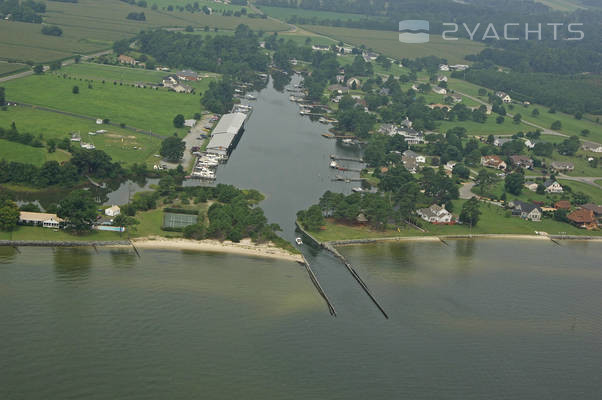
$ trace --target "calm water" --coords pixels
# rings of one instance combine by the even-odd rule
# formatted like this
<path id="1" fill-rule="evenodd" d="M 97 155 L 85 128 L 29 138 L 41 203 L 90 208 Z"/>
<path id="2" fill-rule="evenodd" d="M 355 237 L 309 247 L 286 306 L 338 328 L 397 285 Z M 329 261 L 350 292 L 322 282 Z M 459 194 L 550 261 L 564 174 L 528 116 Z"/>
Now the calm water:
<path id="1" fill-rule="evenodd" d="M 179 252 L 144 251 L 140 260 L 128 251 L 69 249 L 22 249 L 21 255 L 12 249 L 0 248 L 0 399 L 164 399 L 168 398 L 255 399 L 497 399 L 518 398 L 541 399 L 598 399 L 602 387 L 599 378 L 602 361 L 602 312 L 599 301 L 602 287 L 601 244 L 570 244 L 557 247 L 545 242 L 459 241 L 444 245 L 427 243 L 348 247 L 343 249 L 392 317 L 385 319 L 348 284 L 330 288 L 340 317 L 332 319 L 301 268 L 292 263 L 232 256 Z M 333 262 L 329 268 L 344 268 Z"/>
<path id="2" fill-rule="evenodd" d="M 386 244 L 341 248 L 392 318 L 386 321 L 341 264 L 330 255 L 305 246 L 303 250 L 339 314 L 332 319 L 302 268 L 293 263 L 225 255 L 184 252 L 144 251 L 140 260 L 131 251 L 78 249 L 0 249 L 0 399 L 398 399 L 568 399 L 598 399 L 602 388 L 599 379 L 602 363 L 602 244 L 572 243 L 559 247 L 547 242 L 485 241 L 451 241 L 449 247 L 439 243 Z M 281 224 L 286 238 L 294 238 L 294 213 L 314 203 L 326 189 L 348 192 L 355 184 L 330 182 L 335 174 L 328 166 L 330 154 L 357 156 L 356 151 L 319 137 L 328 128 L 298 116 L 298 107 L 270 87 L 260 93 L 247 129 L 228 163 L 218 170 L 218 181 L 261 190 L 268 198 L 261 204 L 270 220 Z M 130 189 L 124 185 L 114 196 L 126 197 Z"/>

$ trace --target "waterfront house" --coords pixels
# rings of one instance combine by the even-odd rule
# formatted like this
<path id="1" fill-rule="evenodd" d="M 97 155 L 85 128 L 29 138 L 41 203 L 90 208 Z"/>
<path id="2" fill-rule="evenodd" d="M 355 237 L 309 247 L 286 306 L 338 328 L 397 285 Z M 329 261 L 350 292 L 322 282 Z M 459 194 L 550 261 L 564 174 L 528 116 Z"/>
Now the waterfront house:
<path id="1" fill-rule="evenodd" d="M 20 211 L 19 222 L 22 224 L 28 225 L 41 226 L 47 228 L 53 228 L 57 229 L 60 228 L 60 224 L 65 221 L 60 218 L 55 214 L 47 213 L 30 212 Z"/>
<path id="2" fill-rule="evenodd" d="M 512 165 L 515 167 L 519 167 L 523 168 L 532 169 L 533 167 L 533 160 L 530 158 L 524 155 L 513 155 L 509 157 Z"/>
<path id="3" fill-rule="evenodd" d="M 105 210 L 105 215 L 109 216 L 110 217 L 115 217 L 120 214 L 120 207 L 116 205 L 114 205 L 106 209 Z"/>
<path id="4" fill-rule="evenodd" d="M 597 229 L 597 221 L 594 214 L 593 210 L 583 209 L 584 208 L 574 211 L 567 216 L 567 218 L 571 223 L 580 228 L 587 229 Z"/>
<path id="5" fill-rule="evenodd" d="M 432 91 L 435 93 L 443 95 L 447 94 L 447 90 L 444 88 L 438 87 L 440 86 L 436 86 L 432 88 Z"/>
<path id="6" fill-rule="evenodd" d="M 429 208 L 425 208 L 417 210 L 417 214 L 424 220 L 436 224 L 447 224 L 452 222 L 453 217 L 451 213 L 446 210 L 444 206 L 440 206 L 436 204 L 432 204 Z"/>
<path id="7" fill-rule="evenodd" d="M 551 163 L 551 168 L 557 171 L 573 171 L 574 169 L 574 164 L 569 162 L 557 161 L 555 161 Z"/>
<path id="8" fill-rule="evenodd" d="M 548 193 L 562 193 L 563 191 L 563 187 L 556 181 L 548 179 L 544 182 L 545 192 Z"/>
<path id="9" fill-rule="evenodd" d="M 514 200 L 508 204 L 513 208 L 512 213 L 513 216 L 518 216 L 524 219 L 536 222 L 540 221 L 543 213 L 542 209 L 538 206 L 536 204 L 524 202 L 518 200 Z"/>
<path id="10" fill-rule="evenodd" d="M 483 166 L 497 169 L 502 170 L 506 169 L 507 165 L 499 156 L 495 155 L 488 155 L 486 156 L 482 156 L 481 159 L 481 165 Z"/>

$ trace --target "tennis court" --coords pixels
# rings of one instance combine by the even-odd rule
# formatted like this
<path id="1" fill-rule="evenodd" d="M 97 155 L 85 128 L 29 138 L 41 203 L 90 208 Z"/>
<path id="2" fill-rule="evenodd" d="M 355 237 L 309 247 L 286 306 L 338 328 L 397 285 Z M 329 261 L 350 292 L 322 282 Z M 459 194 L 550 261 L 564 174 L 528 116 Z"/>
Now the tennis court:
<path id="1" fill-rule="evenodd" d="M 163 228 L 183 228 L 187 226 L 196 224 L 198 217 L 197 215 L 184 214 L 180 214 L 168 212 L 165 212 L 163 216 Z"/>

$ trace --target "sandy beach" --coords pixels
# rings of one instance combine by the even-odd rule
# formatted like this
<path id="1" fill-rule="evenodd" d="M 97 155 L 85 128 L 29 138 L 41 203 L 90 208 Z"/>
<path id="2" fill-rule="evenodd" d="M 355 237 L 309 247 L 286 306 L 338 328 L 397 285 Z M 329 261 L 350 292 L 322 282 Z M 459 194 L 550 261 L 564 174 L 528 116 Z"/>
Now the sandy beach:
<path id="1" fill-rule="evenodd" d="M 227 241 L 222 242 L 215 240 L 205 240 L 199 241 L 184 239 L 168 239 L 160 237 L 149 237 L 131 240 L 138 249 L 188 250 L 197 251 L 226 253 L 284 260 L 296 262 L 303 262 L 302 256 L 297 254 L 293 254 L 272 244 L 255 244 L 249 239 L 245 239 L 238 243 Z"/>

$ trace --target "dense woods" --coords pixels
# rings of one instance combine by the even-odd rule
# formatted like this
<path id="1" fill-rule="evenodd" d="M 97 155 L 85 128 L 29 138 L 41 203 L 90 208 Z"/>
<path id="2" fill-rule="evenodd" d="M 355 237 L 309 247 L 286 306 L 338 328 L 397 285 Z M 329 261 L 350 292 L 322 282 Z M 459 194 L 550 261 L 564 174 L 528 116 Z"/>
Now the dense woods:
<path id="1" fill-rule="evenodd" d="M 25 0 L 21 1 L 17 0 L 0 0 L 0 18 L 4 18 L 16 21 L 34 23 L 42 23 L 43 19 L 40 14 L 46 13 L 46 4 L 43 2 L 37 2 L 33 0 Z"/>

